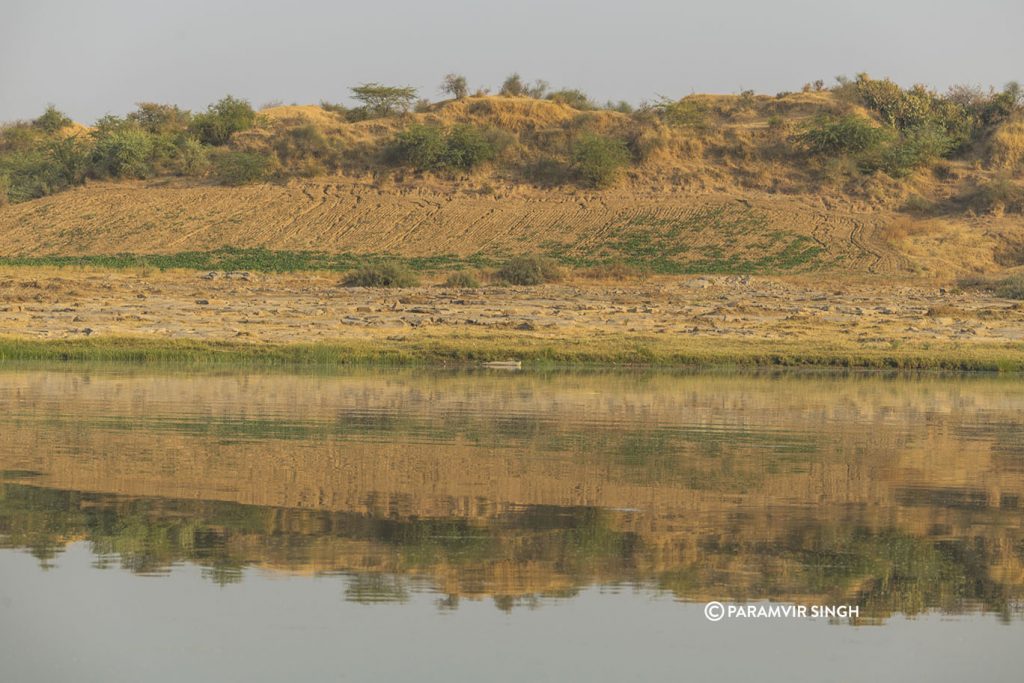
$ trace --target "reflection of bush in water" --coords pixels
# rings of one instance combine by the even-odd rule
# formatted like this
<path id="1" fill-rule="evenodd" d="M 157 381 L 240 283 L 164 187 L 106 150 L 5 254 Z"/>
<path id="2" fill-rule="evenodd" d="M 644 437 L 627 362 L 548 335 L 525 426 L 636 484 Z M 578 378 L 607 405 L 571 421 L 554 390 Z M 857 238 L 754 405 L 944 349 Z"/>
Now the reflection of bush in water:
<path id="1" fill-rule="evenodd" d="M 1005 562 L 1006 539 L 928 539 L 893 530 L 871 531 L 855 519 L 822 523 L 815 511 L 778 511 L 787 528 L 770 541 L 746 541 L 723 523 L 697 537 L 699 560 L 673 565 L 672 546 L 648 545 L 640 534 L 615 528 L 621 521 L 619 513 L 588 507 L 531 506 L 509 511 L 482 524 L 463 519 L 390 519 L 354 514 L 257 507 L 233 503 L 124 498 L 6 484 L 0 485 L 0 547 L 27 548 L 46 568 L 67 542 L 84 538 L 90 542 L 100 568 L 116 562 L 135 573 L 160 573 L 185 560 L 203 567 L 203 576 L 222 585 L 242 580 L 244 567 L 261 561 L 296 567 L 332 548 L 343 563 L 350 551 L 389 552 L 396 571 L 410 570 L 427 577 L 436 566 L 453 567 L 464 590 L 485 593 L 493 588 L 484 581 L 489 565 L 532 566 L 531 571 L 551 572 L 539 582 L 555 586 L 544 595 L 571 595 L 589 583 L 651 582 L 684 598 L 732 590 L 734 599 L 787 599 L 794 595 L 829 595 L 837 604 L 852 601 L 862 606 L 862 615 L 913 614 L 936 607 L 955 612 L 980 604 L 1009 616 L 1022 591 L 1020 585 L 994 581 L 989 569 Z M 409 588 L 405 575 L 384 573 L 350 577 L 346 593 L 349 599 L 367 602 L 407 599 Z M 495 603 L 504 609 L 531 600 L 527 596 L 497 595 Z M 743 574 L 740 585 L 729 580 L 737 570 Z M 730 521 L 740 526 L 747 524 L 741 516 Z M 987 515 L 992 511 L 962 512 Z"/>

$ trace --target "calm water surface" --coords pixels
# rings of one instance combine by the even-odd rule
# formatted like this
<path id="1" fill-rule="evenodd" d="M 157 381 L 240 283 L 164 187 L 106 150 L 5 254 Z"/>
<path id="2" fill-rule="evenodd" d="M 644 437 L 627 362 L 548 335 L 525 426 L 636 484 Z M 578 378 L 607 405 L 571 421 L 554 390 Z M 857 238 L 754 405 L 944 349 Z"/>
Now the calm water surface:
<path id="1" fill-rule="evenodd" d="M 47 368 L 0 366 L 0 681 L 552 680 L 1016 680 L 1024 658 L 1024 383 L 1019 378 L 633 373 L 548 373 L 361 371 L 343 375 Z M 703 606 L 714 599 L 728 606 L 850 605 L 860 613 L 852 618 L 706 620 Z"/>

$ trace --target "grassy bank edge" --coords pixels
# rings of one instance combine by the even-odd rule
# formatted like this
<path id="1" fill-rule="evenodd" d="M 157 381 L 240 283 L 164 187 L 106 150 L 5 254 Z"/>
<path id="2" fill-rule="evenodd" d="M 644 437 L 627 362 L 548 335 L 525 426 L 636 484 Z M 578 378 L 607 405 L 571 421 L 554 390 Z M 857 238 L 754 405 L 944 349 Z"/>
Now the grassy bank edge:
<path id="1" fill-rule="evenodd" d="M 816 367 L 1015 372 L 1024 372 L 1024 343 L 933 345 L 929 347 L 867 348 L 806 341 L 791 342 L 666 338 L 612 335 L 583 338 L 547 338 L 524 334 L 481 334 L 454 336 L 417 336 L 280 344 L 129 337 L 99 337 L 75 339 L 36 339 L 6 336 L 0 338 L 0 361 L 105 361 L 138 364 L 154 363 L 333 366 L 358 365 L 463 365 L 514 358 L 528 365 L 576 365 L 688 367 L 740 366 L 749 367 Z"/>

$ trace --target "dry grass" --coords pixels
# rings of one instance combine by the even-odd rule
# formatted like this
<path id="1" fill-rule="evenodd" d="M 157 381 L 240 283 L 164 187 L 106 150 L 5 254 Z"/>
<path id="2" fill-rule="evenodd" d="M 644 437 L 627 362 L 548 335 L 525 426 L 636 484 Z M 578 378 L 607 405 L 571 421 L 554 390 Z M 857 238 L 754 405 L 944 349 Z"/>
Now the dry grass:
<path id="1" fill-rule="evenodd" d="M 993 132 L 988 149 L 988 155 L 990 163 L 997 168 L 1013 170 L 1019 168 L 1024 160 L 1024 120 L 1014 119 L 1003 123 Z"/>

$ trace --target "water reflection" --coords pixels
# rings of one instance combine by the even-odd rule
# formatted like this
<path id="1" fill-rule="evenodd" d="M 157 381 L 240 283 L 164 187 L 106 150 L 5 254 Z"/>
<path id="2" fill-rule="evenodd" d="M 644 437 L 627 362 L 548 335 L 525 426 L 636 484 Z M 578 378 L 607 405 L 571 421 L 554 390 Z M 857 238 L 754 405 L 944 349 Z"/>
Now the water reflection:
<path id="1" fill-rule="evenodd" d="M 71 542 L 88 541 L 98 567 L 119 565 L 141 574 L 162 574 L 178 563 L 198 564 L 210 580 L 222 584 L 243 580 L 247 566 L 289 573 L 339 574 L 345 599 L 361 603 L 404 602 L 417 592 L 436 591 L 440 609 L 456 609 L 461 600 L 487 598 L 502 610 L 575 595 L 590 586 L 638 587 L 667 592 L 684 600 L 763 600 L 859 605 L 866 620 L 883 620 L 895 613 L 992 611 L 1009 620 L 1020 614 L 1024 582 L 1024 385 L 1012 379 L 628 374 L 501 375 L 484 373 L 364 372 L 338 378 L 234 372 L 202 375 L 10 369 L 0 374 L 0 545 L 28 549 L 45 569 Z"/>

